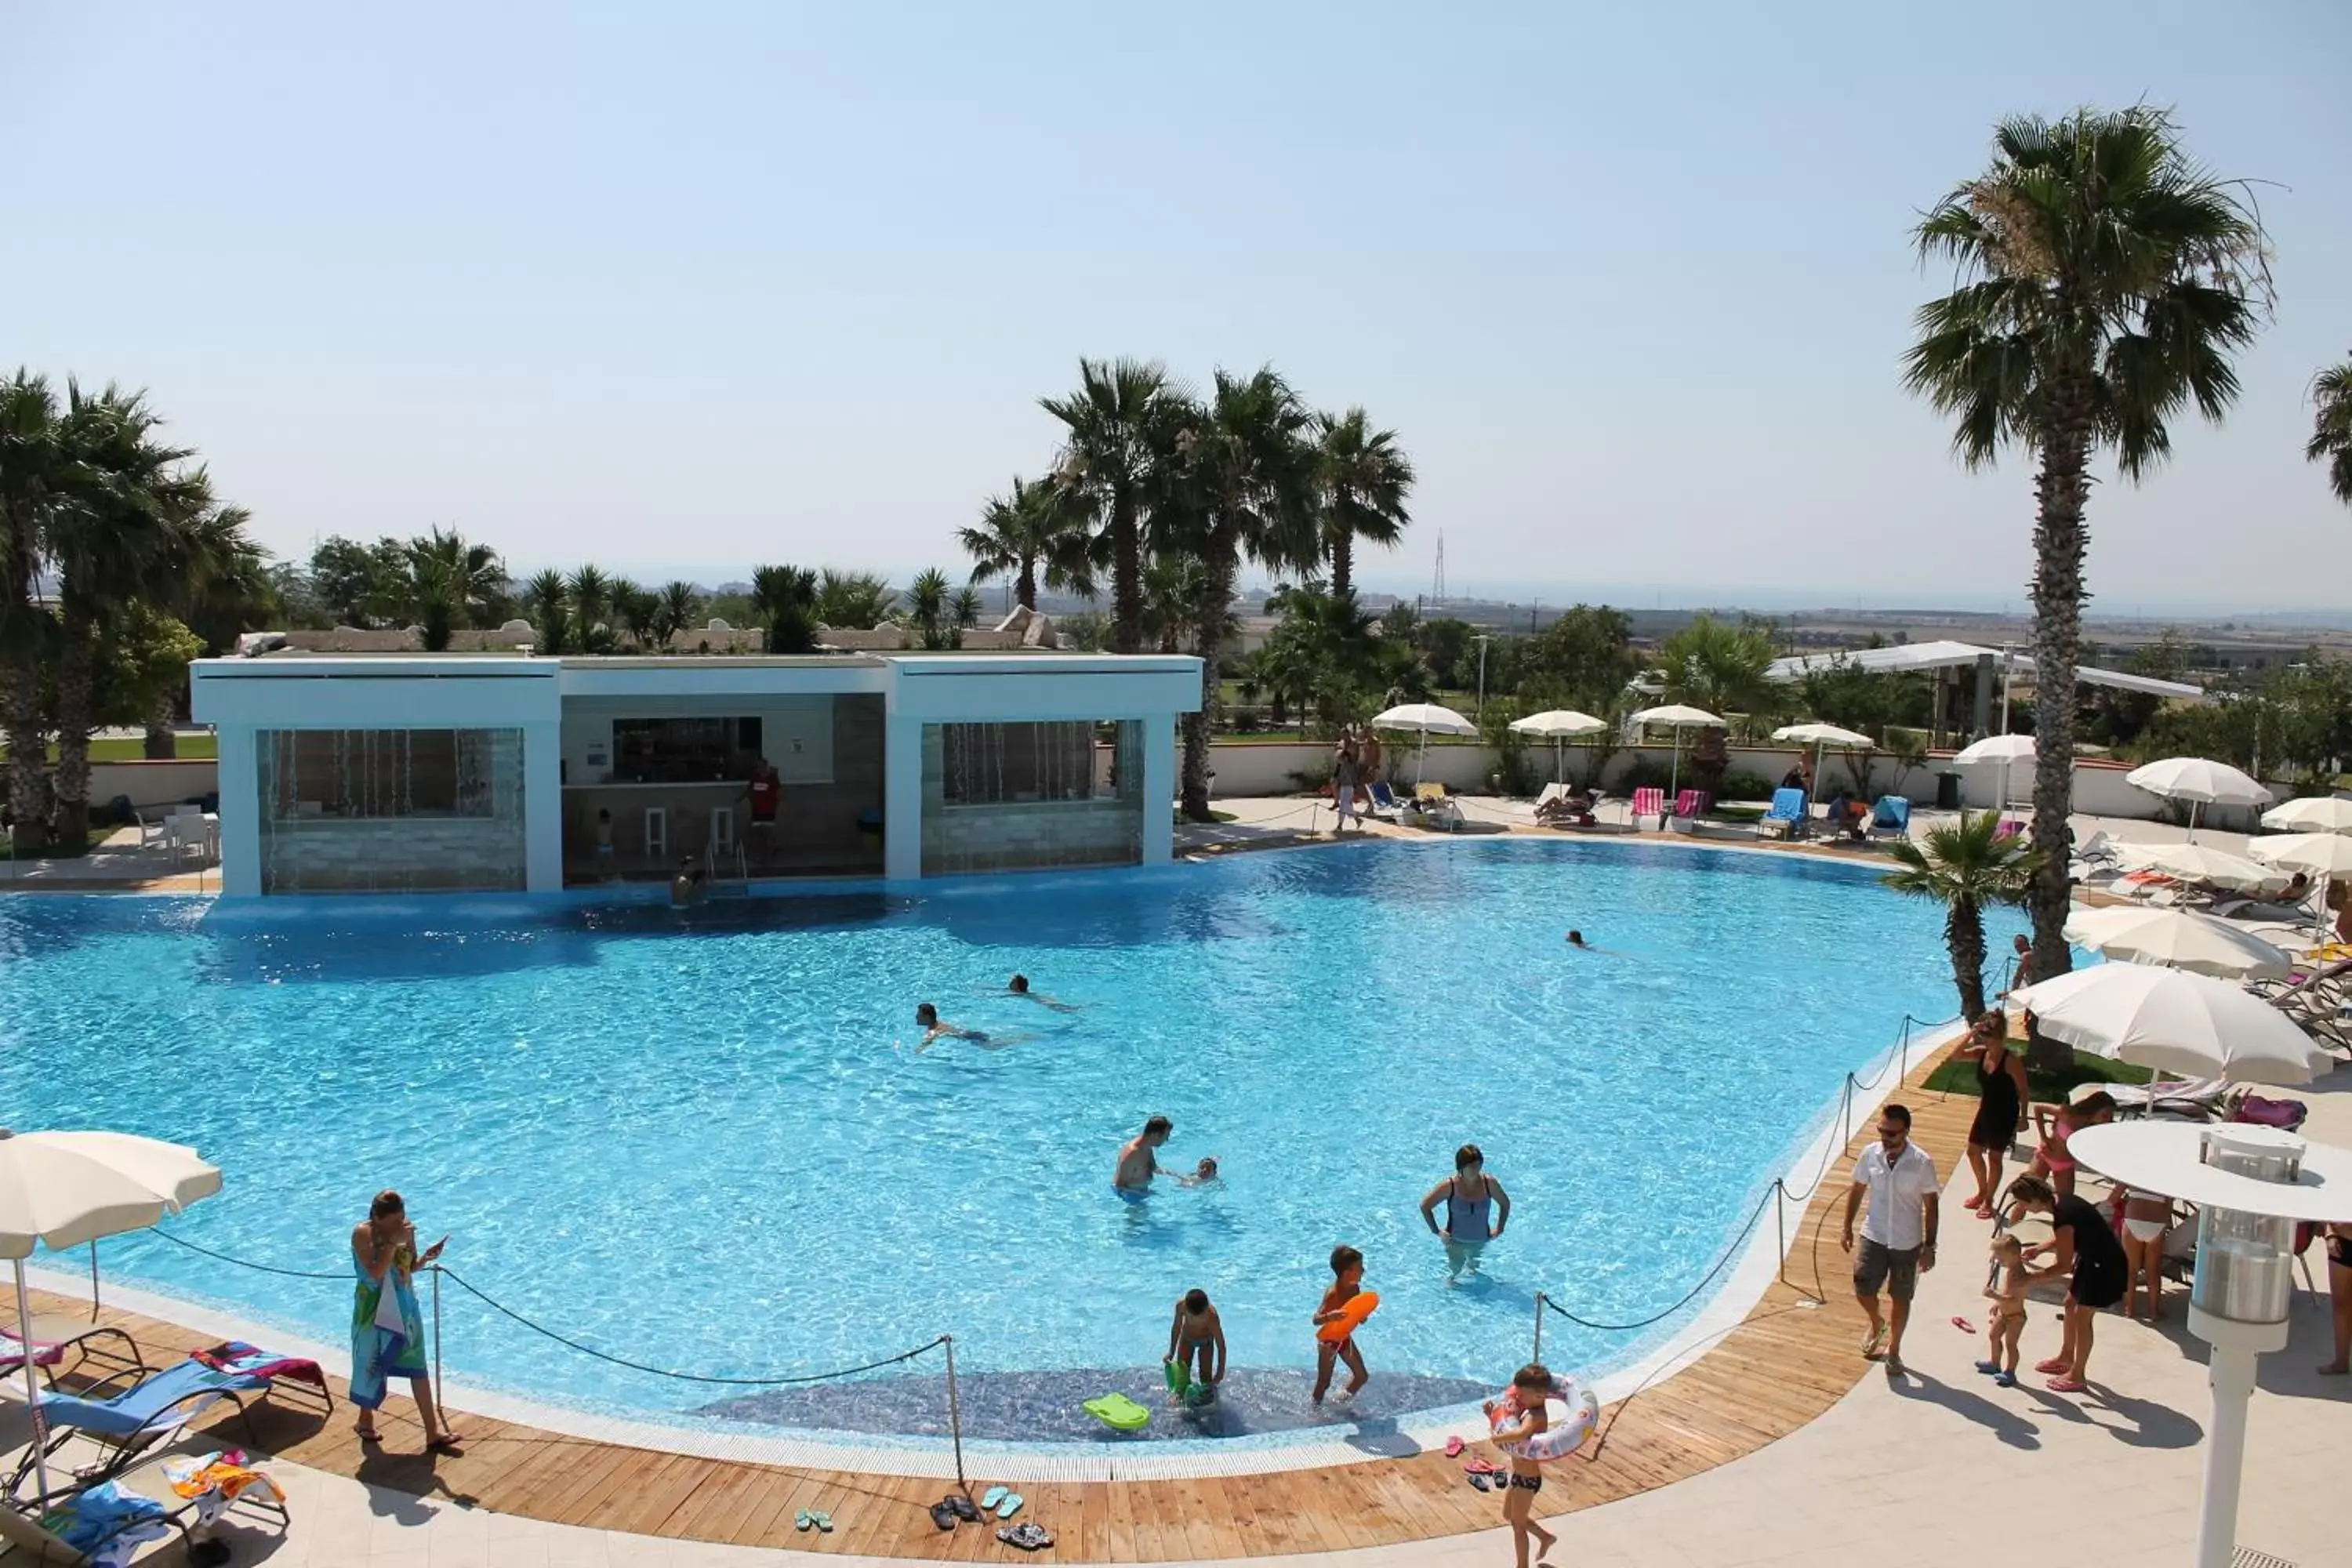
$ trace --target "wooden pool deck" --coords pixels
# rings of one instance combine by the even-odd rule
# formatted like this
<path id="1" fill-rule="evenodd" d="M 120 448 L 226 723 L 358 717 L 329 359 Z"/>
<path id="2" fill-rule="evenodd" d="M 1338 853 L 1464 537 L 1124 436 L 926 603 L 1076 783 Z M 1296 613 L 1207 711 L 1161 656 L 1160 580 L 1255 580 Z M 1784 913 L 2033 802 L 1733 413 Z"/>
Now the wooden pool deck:
<path id="1" fill-rule="evenodd" d="M 604 1443 L 483 1416 L 456 1415 L 467 1451 L 458 1458 L 425 1458 L 411 1404 L 397 1397 L 381 1414 L 387 1444 L 363 1450 L 336 1381 L 337 1412 L 327 1420 L 267 1405 L 256 1420 L 260 1446 L 286 1459 L 389 1489 L 551 1522 L 698 1541 L 943 1561 L 1000 1560 L 1009 1553 L 989 1527 L 937 1531 L 926 1511 L 947 1487 L 942 1480 L 739 1462 Z M 1814 1419 L 1875 1369 L 1858 1354 L 1863 1321 L 1836 1236 L 1845 1188 L 1838 1163 L 1791 1226 L 1787 1268 L 1742 1321 L 1687 1365 L 1606 1409 L 1601 1443 L 1551 1469 L 1540 1500 L 1546 1515 L 1574 1511 L 1673 1483 L 1748 1454 Z M 1049 1561 L 1127 1563 L 1264 1555 L 1402 1543 L 1491 1528 L 1499 1522 L 1498 1498 L 1470 1487 L 1458 1461 L 1431 1451 L 1311 1469 L 1189 1479 L 1021 1483 L 1025 1511 L 1058 1538 Z M 1915 1112 L 1915 1137 L 1948 1176 L 1959 1159 L 1975 1100 L 1923 1091 L 1937 1056 L 1915 1067 L 1900 1092 Z M 196 1331 L 133 1313 L 102 1312 L 167 1362 L 205 1341 Z M 795 1531 L 797 1511 L 824 1509 L 836 1526 L 830 1535 Z M 47 1296 L 39 1310 L 87 1314 L 88 1302 Z M 226 1445 L 246 1440 L 231 1416 L 208 1430 Z M 1843 1156 L 1848 1164 L 1875 1123 L 1866 1116 Z"/>

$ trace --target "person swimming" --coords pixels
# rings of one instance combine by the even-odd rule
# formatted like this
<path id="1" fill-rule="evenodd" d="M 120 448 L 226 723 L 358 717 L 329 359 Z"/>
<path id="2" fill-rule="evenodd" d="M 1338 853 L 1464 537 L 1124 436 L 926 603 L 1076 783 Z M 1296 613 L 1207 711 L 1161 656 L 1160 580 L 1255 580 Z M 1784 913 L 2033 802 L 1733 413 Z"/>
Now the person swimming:
<path id="1" fill-rule="evenodd" d="M 1158 1165 L 1155 1153 L 1172 1135 L 1172 1121 L 1165 1115 L 1153 1115 L 1148 1120 L 1139 1134 L 1121 1146 L 1115 1168 L 1113 1187 L 1125 1194 L 1139 1194 L 1148 1190 L 1155 1175 L 1177 1173 Z"/>
<path id="2" fill-rule="evenodd" d="M 916 1024 L 926 1031 L 916 1049 L 919 1054 L 940 1038 L 959 1039 L 992 1051 L 1041 1037 L 1033 1032 L 1020 1031 L 995 1033 L 962 1027 L 942 1020 L 932 1003 L 919 1004 L 916 1013 Z"/>
<path id="3" fill-rule="evenodd" d="M 1566 941 L 1569 945 L 1579 948 L 1590 949 L 1590 945 L 1586 941 L 1579 930 L 1571 929 L 1567 934 Z"/>
<path id="4" fill-rule="evenodd" d="M 1079 1011 L 1079 1006 L 1055 997 L 1034 992 L 1025 974 L 1014 973 L 1009 982 L 1006 994 L 1018 998 L 1037 1003 L 1054 1011 L 1064 1013 L 1074 1013 Z"/>
<path id="5" fill-rule="evenodd" d="M 1192 1173 L 1177 1177 L 1180 1184 L 1186 1187 L 1198 1186 L 1218 1180 L 1220 1174 L 1219 1163 L 1216 1157 L 1203 1157 Z"/>

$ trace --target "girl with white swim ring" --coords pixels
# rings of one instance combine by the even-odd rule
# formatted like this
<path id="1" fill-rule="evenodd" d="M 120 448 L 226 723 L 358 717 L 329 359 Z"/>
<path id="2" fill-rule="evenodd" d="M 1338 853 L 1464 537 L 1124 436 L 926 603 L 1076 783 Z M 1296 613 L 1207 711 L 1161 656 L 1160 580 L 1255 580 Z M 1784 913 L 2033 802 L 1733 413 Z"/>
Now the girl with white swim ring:
<path id="1" fill-rule="evenodd" d="M 1539 1539 L 1538 1557 L 1549 1553 L 1557 1538 L 1535 1524 L 1531 1516 L 1535 1496 L 1542 1488 L 1541 1462 L 1572 1455 L 1590 1433 L 1599 1412 L 1591 1395 L 1569 1379 L 1558 1378 L 1540 1363 L 1531 1363 L 1518 1370 L 1505 1394 L 1486 1405 L 1493 1440 L 1511 1462 L 1505 1486 L 1504 1517 L 1512 1525 L 1518 1568 L 1528 1568 L 1529 1537 Z M 1547 1402 L 1557 1397 L 1570 1407 L 1566 1420 L 1554 1424 Z"/>

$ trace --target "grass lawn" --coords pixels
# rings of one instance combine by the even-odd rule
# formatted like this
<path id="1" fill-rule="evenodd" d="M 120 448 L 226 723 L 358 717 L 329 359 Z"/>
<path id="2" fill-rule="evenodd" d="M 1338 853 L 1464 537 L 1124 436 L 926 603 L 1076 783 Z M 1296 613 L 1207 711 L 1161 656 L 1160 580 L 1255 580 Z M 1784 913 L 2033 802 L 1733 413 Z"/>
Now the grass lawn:
<path id="1" fill-rule="evenodd" d="M 2146 1084 L 2155 1076 L 2150 1069 L 2079 1053 L 2072 1068 L 2062 1074 L 2047 1075 L 2029 1070 L 2029 1097 L 2032 1101 L 2063 1103 L 2069 1100 L 2073 1089 L 2083 1083 Z M 1940 1067 L 1927 1081 L 1927 1089 L 1975 1098 L 1979 1091 L 1973 1061 L 1956 1058 Z"/>
<path id="2" fill-rule="evenodd" d="M 102 826 L 89 829 L 87 844 L 79 852 L 67 847 L 53 846 L 26 858 L 29 859 L 72 858 L 96 848 L 117 829 L 119 825 Z M 0 861 L 11 861 L 16 858 L 12 836 L 0 833 Z"/>
<path id="3" fill-rule="evenodd" d="M 145 760 L 143 741 L 137 738 L 94 739 L 90 746 L 90 760 L 95 763 L 133 762 Z M 210 733 L 198 735 L 181 735 L 177 746 L 177 761 L 212 761 L 216 759 L 216 738 Z M 51 763 L 57 760 L 57 748 L 52 743 L 48 754 Z M 0 747 L 0 762 L 5 762 L 7 754 L 5 747 Z"/>

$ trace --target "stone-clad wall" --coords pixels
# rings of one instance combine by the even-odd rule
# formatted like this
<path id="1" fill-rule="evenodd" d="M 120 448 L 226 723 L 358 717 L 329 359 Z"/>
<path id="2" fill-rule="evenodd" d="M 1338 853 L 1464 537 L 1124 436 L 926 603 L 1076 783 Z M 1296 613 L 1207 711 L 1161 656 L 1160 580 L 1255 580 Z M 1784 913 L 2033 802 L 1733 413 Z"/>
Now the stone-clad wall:
<path id="1" fill-rule="evenodd" d="M 408 817 L 352 820 L 315 818 L 263 822 L 263 890 L 268 893 L 391 890 L 521 890 L 524 887 L 524 836 L 522 821 L 476 817 Z"/>
<path id="2" fill-rule="evenodd" d="M 1109 798 L 1069 802 L 1030 802 L 955 806 L 927 805 L 924 820 L 922 874 L 928 876 L 1014 869 L 1137 864 L 1140 858 L 1141 813 L 1138 803 Z"/>

